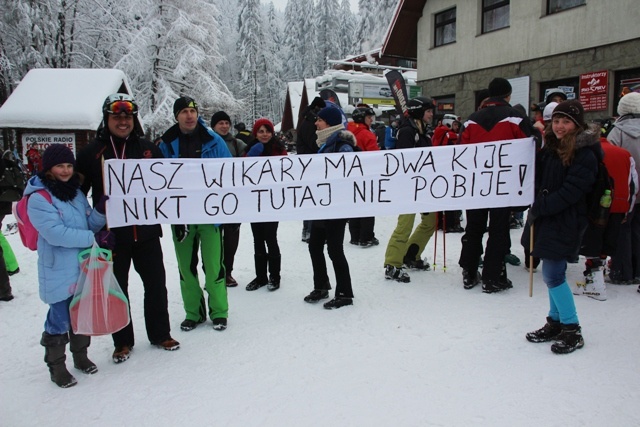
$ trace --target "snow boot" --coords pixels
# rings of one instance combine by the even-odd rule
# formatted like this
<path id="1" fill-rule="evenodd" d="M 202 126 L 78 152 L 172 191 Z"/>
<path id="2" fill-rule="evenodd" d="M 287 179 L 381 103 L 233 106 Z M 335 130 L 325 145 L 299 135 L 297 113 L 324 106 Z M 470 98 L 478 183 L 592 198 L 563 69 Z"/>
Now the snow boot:
<path id="1" fill-rule="evenodd" d="M 335 298 L 331 300 L 323 305 L 324 308 L 329 310 L 333 309 L 337 309 L 345 306 L 352 305 L 353 305 L 353 301 L 352 298 L 342 297 L 335 297 Z"/>
<path id="2" fill-rule="evenodd" d="M 266 254 L 255 254 L 254 257 L 254 261 L 256 276 L 246 287 L 246 291 L 253 291 L 258 289 L 268 284 L 269 282 L 267 275 L 267 269 L 268 259 Z"/>
<path id="3" fill-rule="evenodd" d="M 516 255 L 509 253 L 505 255 L 504 262 L 514 266 L 519 266 L 521 263 L 521 261 Z"/>
<path id="4" fill-rule="evenodd" d="M 74 367 L 86 374 L 95 374 L 98 370 L 97 366 L 87 357 L 87 350 L 90 345 L 91 337 L 84 335 L 77 335 L 70 331 L 69 333 L 70 349 L 74 363 Z"/>
<path id="5" fill-rule="evenodd" d="M 575 295 L 584 295 L 600 301 L 604 301 L 607 299 L 606 294 L 606 286 L 604 280 L 603 266 L 593 266 L 588 268 L 584 272 L 584 280 L 582 281 L 576 282 L 572 289 L 572 293 Z"/>
<path id="6" fill-rule="evenodd" d="M 304 297 L 304 301 L 308 303 L 316 303 L 323 299 L 327 299 L 329 296 L 329 292 L 326 290 L 316 290 L 314 289 L 310 294 Z"/>
<path id="7" fill-rule="evenodd" d="M 556 342 L 551 347 L 551 351 L 557 354 L 567 354 L 583 347 L 584 346 L 584 342 L 579 324 L 561 324 L 561 333 L 556 338 Z"/>
<path id="8" fill-rule="evenodd" d="M 70 341 L 67 333 L 63 334 L 53 335 L 43 332 L 40 344 L 45 347 L 45 355 L 44 359 L 49 369 L 51 381 L 62 388 L 68 388 L 77 384 L 76 380 L 68 371 L 65 363 L 66 359 L 65 350 L 66 344 Z"/>
<path id="9" fill-rule="evenodd" d="M 463 274 L 463 285 L 465 289 L 471 289 L 480 283 L 481 275 L 477 270 L 473 270 L 463 269 L 462 276 Z"/>
<path id="10" fill-rule="evenodd" d="M 425 260 L 418 258 L 419 245 L 415 244 L 411 244 L 408 249 L 403 259 L 403 262 L 406 267 L 413 270 L 422 270 L 427 271 L 431 270 L 430 264 Z"/>
<path id="11" fill-rule="evenodd" d="M 402 267 L 398 268 L 391 265 L 385 265 L 385 278 L 388 280 L 394 280 L 403 283 L 410 283 L 410 276 Z"/>
<path id="12" fill-rule="evenodd" d="M 556 339 L 561 332 L 561 325 L 559 321 L 556 321 L 549 317 L 546 317 L 547 323 L 541 328 L 535 331 L 526 334 L 526 339 L 530 342 L 536 343 L 547 342 L 551 341 Z"/>
<path id="13" fill-rule="evenodd" d="M 281 268 L 281 255 L 274 256 L 270 255 L 268 256 L 269 272 L 269 280 L 266 288 L 270 291 L 274 291 L 280 288 L 280 284 L 281 278 L 280 274 Z"/>

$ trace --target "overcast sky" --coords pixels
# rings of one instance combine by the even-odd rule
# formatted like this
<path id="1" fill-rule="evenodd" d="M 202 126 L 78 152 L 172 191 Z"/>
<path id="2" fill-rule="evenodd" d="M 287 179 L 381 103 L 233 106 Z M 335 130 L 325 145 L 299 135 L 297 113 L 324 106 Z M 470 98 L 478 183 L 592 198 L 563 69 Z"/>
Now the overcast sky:
<path id="1" fill-rule="evenodd" d="M 267 4 L 271 1 L 273 2 L 275 8 L 280 10 L 280 11 L 284 12 L 286 5 L 288 0 L 261 0 L 261 2 Z M 357 3 L 358 5 L 358 0 L 350 0 L 351 6 L 351 8 L 353 12 L 357 12 L 358 8 Z"/>

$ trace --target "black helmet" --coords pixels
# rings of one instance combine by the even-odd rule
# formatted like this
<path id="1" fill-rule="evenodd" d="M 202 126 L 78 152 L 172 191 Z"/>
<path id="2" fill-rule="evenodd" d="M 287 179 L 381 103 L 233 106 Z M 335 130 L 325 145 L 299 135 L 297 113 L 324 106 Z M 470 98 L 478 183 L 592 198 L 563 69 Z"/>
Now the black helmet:
<path id="1" fill-rule="evenodd" d="M 376 115 L 373 109 L 369 107 L 359 107 L 355 109 L 354 109 L 352 113 L 352 118 L 354 122 L 359 123 L 364 123 L 366 115 L 367 116 L 373 116 L 375 117 Z"/>
<path id="2" fill-rule="evenodd" d="M 407 109 L 411 117 L 415 119 L 422 119 L 424 112 L 430 109 L 435 110 L 435 104 L 431 98 L 419 96 L 411 99 L 407 103 Z"/>
<path id="3" fill-rule="evenodd" d="M 105 100 L 102 108 L 103 114 L 119 114 L 123 112 L 129 115 L 138 115 L 138 107 L 134 100 L 130 95 L 122 93 L 116 93 L 108 96 Z"/>

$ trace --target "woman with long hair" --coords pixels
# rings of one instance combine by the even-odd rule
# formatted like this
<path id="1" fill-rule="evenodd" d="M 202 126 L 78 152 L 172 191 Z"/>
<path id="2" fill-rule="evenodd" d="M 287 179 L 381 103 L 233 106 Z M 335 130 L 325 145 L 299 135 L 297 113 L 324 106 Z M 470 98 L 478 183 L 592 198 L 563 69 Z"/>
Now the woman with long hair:
<path id="1" fill-rule="evenodd" d="M 563 354 L 570 353 L 584 345 L 572 291 L 566 279 L 567 261 L 577 257 L 583 236 L 588 224 L 586 195 L 591 191 L 597 175 L 598 163 L 602 156 L 598 133 L 589 129 L 584 121 L 584 109 L 578 101 L 572 100 L 562 102 L 553 110 L 551 126 L 546 129 L 545 145 L 538 154 L 536 165 L 536 198 L 531 207 L 522 240 L 525 247 L 529 247 L 529 226 L 534 223 L 535 238 L 532 255 L 542 259 L 542 271 L 543 279 L 548 288 L 550 307 L 546 324 L 540 329 L 529 333 L 525 336 L 529 342 L 544 342 L 555 341 L 550 348 L 554 353 Z"/>

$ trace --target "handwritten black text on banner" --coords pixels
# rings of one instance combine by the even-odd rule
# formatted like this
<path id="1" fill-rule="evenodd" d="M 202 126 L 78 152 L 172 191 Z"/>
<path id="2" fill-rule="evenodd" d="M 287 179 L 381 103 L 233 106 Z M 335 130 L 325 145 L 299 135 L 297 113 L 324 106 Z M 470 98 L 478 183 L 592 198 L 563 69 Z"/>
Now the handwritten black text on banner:
<path id="1" fill-rule="evenodd" d="M 107 207 L 108 225 L 115 227 L 133 224 L 157 224 L 238 223 L 330 218 L 343 218 L 493 207 L 520 206 L 531 204 L 533 198 L 535 145 L 532 138 L 489 143 L 388 151 L 218 159 L 173 159 L 107 160 L 104 171 L 105 190 L 110 197 Z"/>

